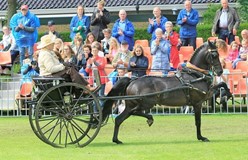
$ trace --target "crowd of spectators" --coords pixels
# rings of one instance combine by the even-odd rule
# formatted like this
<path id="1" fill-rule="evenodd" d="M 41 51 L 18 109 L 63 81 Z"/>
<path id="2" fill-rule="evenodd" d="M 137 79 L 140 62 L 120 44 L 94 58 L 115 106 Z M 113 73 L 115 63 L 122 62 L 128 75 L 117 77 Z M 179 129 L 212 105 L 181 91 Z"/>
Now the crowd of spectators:
<path id="1" fill-rule="evenodd" d="M 199 21 L 198 11 L 193 8 L 190 0 L 185 0 L 183 9 L 179 12 L 177 19 L 177 24 L 181 27 L 178 34 L 173 28 L 173 24 L 165 16 L 161 15 L 161 9 L 158 7 L 154 7 L 153 12 L 154 17 L 148 19 L 147 31 L 152 37 L 149 44 L 152 58 L 151 63 L 144 51 L 144 46 L 135 44 L 134 38 L 135 30 L 133 23 L 127 19 L 127 13 L 123 8 L 119 12 L 119 18 L 114 23 L 112 29 L 107 27 L 110 22 L 110 14 L 108 10 L 104 8 L 105 2 L 102 0 L 97 3 L 97 6 L 91 17 L 85 15 L 83 5 L 77 6 L 77 14 L 72 17 L 70 24 L 70 34 L 71 42 L 64 42 L 60 35 L 56 30 L 54 20 L 48 20 L 48 30 L 41 39 L 37 52 L 38 56 L 37 62 L 40 69 L 36 72 L 42 76 L 52 75 L 61 76 L 90 87 L 94 86 L 94 82 L 92 79 L 93 70 L 96 69 L 100 72 L 102 89 L 99 93 L 100 96 L 104 95 L 104 91 L 105 85 L 108 80 L 104 69 L 107 64 L 111 64 L 115 70 L 117 76 L 119 68 L 124 69 L 130 72 L 132 77 L 140 77 L 146 75 L 148 67 L 151 66 L 151 71 L 161 71 L 165 77 L 170 70 L 175 70 L 180 64 L 179 52 L 180 46 L 192 46 L 196 50 L 196 42 L 197 32 L 196 27 Z M 20 53 L 20 61 L 21 67 L 26 58 L 30 59 L 30 63 L 24 63 L 30 65 L 33 60 L 34 49 L 34 44 L 36 43 L 38 34 L 37 30 L 40 26 L 40 22 L 36 15 L 32 14 L 29 10 L 27 4 L 20 7 L 21 12 L 16 14 L 11 18 L 10 23 L 12 34 L 7 26 L 3 27 L 4 34 L 3 39 L 0 43 L 4 45 L 4 50 L 11 50 L 12 60 Z M 225 60 L 233 62 L 233 69 L 239 61 L 246 61 L 248 52 L 248 30 L 241 31 L 242 39 L 241 46 L 234 41 L 234 37 L 237 33 L 240 21 L 236 10 L 230 7 L 227 0 L 221 0 L 221 7 L 216 13 L 212 30 L 212 36 L 218 35 L 220 39 L 226 40 L 230 47 L 229 53 Z"/>

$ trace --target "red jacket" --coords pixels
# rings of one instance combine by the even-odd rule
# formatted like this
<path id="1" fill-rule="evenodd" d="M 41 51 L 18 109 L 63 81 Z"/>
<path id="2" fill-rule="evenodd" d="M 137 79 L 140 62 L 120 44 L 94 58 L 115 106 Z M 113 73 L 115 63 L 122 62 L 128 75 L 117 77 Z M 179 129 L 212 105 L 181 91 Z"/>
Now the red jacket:
<path id="1" fill-rule="evenodd" d="M 101 79 L 101 84 L 106 84 L 104 83 L 108 82 L 108 79 L 106 74 L 104 70 L 105 66 L 107 63 L 106 58 L 97 56 L 95 59 L 95 61 L 93 65 L 89 64 L 89 60 L 91 59 L 88 59 L 86 67 L 85 71 L 86 69 L 86 71 L 89 75 L 89 80 L 88 80 L 91 86 L 92 84 L 93 86 L 93 69 L 96 69 L 94 68 L 98 69 Z"/>
<path id="2" fill-rule="evenodd" d="M 171 45 L 170 61 L 172 63 L 173 67 L 173 68 L 177 68 L 179 63 L 180 63 L 179 54 L 179 52 L 177 48 L 179 38 L 179 34 L 177 32 L 173 31 L 172 34 L 170 34 L 169 38 Z"/>

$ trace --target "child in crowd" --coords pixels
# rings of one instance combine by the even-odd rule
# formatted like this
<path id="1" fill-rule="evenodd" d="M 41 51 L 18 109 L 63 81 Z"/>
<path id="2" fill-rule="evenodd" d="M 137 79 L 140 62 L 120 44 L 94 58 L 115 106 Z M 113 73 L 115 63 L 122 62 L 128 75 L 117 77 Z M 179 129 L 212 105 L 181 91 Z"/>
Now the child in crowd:
<path id="1" fill-rule="evenodd" d="M 247 61 L 248 49 L 248 40 L 244 40 L 246 39 L 242 40 L 241 44 L 242 46 L 240 49 L 238 58 L 234 60 L 233 64 L 232 65 L 233 68 L 235 69 L 237 65 L 238 62 L 241 61 Z"/>
<path id="2" fill-rule="evenodd" d="M 239 50 L 239 46 L 237 42 L 235 41 L 234 41 L 230 44 L 229 53 L 226 59 L 228 61 L 234 62 L 233 61 L 238 58 Z"/>
<path id="3" fill-rule="evenodd" d="M 132 72 L 132 77 L 141 77 L 145 75 L 146 75 L 146 71 L 148 67 L 149 64 L 148 59 L 145 55 L 144 57 L 144 51 L 142 46 L 141 45 L 137 45 L 134 49 L 133 54 L 134 56 L 130 58 L 128 67 L 128 71 L 131 72 Z"/>

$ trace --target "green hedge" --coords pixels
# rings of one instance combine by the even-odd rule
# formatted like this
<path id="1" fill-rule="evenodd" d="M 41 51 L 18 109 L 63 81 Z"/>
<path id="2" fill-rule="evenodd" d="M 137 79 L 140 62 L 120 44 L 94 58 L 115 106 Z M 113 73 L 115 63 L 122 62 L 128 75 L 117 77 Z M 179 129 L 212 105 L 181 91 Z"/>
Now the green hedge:
<path id="1" fill-rule="evenodd" d="M 202 37 L 206 42 L 207 38 L 211 36 L 211 32 L 212 24 L 206 25 L 199 24 L 197 27 L 198 37 Z M 135 40 L 140 39 L 151 39 L 151 35 L 147 33 L 147 28 L 139 28 L 137 29 L 136 29 L 134 38 Z M 64 41 L 68 42 L 71 41 L 69 37 L 70 33 L 68 32 L 64 32 L 60 33 Z M 238 36 L 240 36 L 240 32 L 244 29 L 248 29 L 248 23 L 242 23 L 239 28 L 238 32 Z M 178 33 L 179 30 L 179 27 L 175 27 L 175 29 Z M 44 33 L 39 33 L 39 39 L 43 34 Z"/>

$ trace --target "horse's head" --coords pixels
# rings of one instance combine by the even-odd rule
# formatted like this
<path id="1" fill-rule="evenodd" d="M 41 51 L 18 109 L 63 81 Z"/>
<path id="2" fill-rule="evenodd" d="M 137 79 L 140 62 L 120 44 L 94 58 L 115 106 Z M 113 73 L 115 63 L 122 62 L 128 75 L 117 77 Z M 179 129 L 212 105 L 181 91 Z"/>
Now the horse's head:
<path id="1" fill-rule="evenodd" d="M 210 65 L 215 73 L 219 76 L 223 73 L 223 69 L 221 64 L 220 62 L 218 50 L 218 46 L 222 46 L 224 44 L 219 45 L 218 43 L 222 43 L 222 41 L 220 41 L 212 42 L 208 41 L 208 54 L 206 56 L 206 60 Z M 223 42 L 225 43 L 224 40 Z"/>
<path id="2" fill-rule="evenodd" d="M 219 59 L 219 55 L 218 50 L 220 45 L 221 47 L 222 45 L 222 41 L 218 41 L 218 45 L 217 46 L 217 42 L 213 42 L 207 41 L 209 42 L 203 43 L 205 44 L 195 50 L 194 54 L 190 60 L 190 63 L 193 64 L 199 68 L 206 70 L 212 70 L 219 76 L 222 74 L 223 70 Z M 225 43 L 224 40 L 223 42 Z M 221 45 L 220 44 L 221 42 Z"/>

